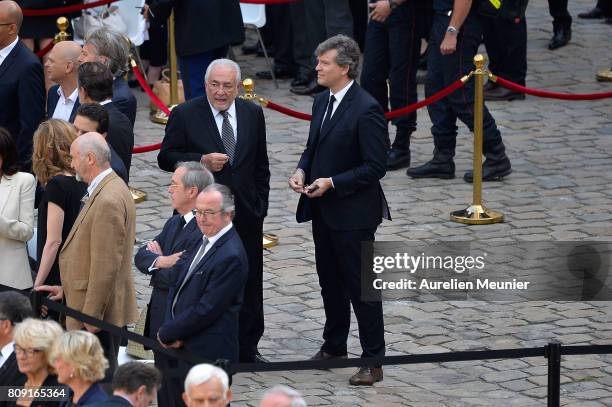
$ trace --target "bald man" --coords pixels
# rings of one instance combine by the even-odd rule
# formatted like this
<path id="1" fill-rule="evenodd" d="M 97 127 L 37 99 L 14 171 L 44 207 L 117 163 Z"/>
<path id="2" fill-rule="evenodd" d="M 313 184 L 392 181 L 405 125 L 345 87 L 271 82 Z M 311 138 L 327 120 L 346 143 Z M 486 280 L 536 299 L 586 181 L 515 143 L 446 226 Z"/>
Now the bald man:
<path id="1" fill-rule="evenodd" d="M 0 126 L 5 127 L 16 141 L 21 169 L 25 171 L 31 171 L 32 141 L 33 134 L 45 115 L 45 93 L 43 68 L 37 56 L 32 53 L 19 39 L 18 35 L 23 19 L 21 8 L 13 1 L 0 1 Z"/>
<path id="2" fill-rule="evenodd" d="M 58 84 L 51 87 L 48 92 L 47 99 L 47 118 L 54 118 L 74 122 L 76 111 L 80 104 L 78 96 L 77 80 L 78 64 L 78 58 L 81 52 L 81 46 L 77 43 L 73 41 L 64 41 L 56 44 L 48 54 L 47 60 L 44 66 L 46 75 L 49 80 Z"/>

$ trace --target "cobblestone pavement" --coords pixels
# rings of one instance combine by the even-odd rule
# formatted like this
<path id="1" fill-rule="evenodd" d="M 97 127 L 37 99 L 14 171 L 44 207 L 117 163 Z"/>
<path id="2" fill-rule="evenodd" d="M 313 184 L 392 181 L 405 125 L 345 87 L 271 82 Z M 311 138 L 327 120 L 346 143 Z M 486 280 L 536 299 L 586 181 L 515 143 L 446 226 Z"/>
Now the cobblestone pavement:
<path id="1" fill-rule="evenodd" d="M 483 202 L 506 215 L 505 223 L 485 226 L 467 226 L 449 222 L 449 212 L 464 208 L 471 200 L 471 187 L 460 179 L 463 171 L 471 168 L 472 137 L 464 126 L 460 126 L 456 160 L 458 178 L 451 180 L 410 180 L 402 170 L 387 173 L 382 183 L 395 220 L 383 223 L 377 232 L 377 241 L 420 239 L 447 240 L 468 240 L 508 239 L 513 241 L 572 240 L 612 240 L 612 159 L 612 101 L 567 102 L 529 97 L 524 101 L 488 103 L 501 131 L 515 172 L 502 182 L 485 184 Z M 544 406 L 548 373 L 545 358 L 516 359 L 384 367 L 385 380 L 372 387 L 358 388 L 347 385 L 352 369 L 254 374 L 241 374 L 234 377 L 234 405 L 257 405 L 265 389 L 282 382 L 301 391 L 310 405 L 443 406 Z M 609 344 L 612 339 L 612 306 L 605 302 L 538 302 L 492 303 L 460 301 L 422 303 L 391 301 L 384 303 L 388 355 L 537 346 L 559 339 L 563 344 Z M 307 136 L 308 123 L 266 109 L 268 144 L 272 175 L 269 213 L 264 230 L 280 236 L 280 245 L 265 252 L 264 286 L 266 330 L 259 347 L 263 355 L 273 361 L 305 359 L 314 354 L 320 347 L 324 316 L 314 265 L 314 248 L 309 224 L 297 224 L 294 215 L 298 198 L 285 183 L 297 163 Z M 574 18 L 572 43 L 551 53 L 546 47 L 552 28 L 545 1 L 532 1 L 528 8 L 529 64 L 528 86 L 571 92 L 611 91 L 612 85 L 595 82 L 595 72 L 612 64 L 612 25 Z M 612 356 L 573 356 L 562 358 L 562 406 L 612 406 Z M 171 213 L 167 191 L 170 175 L 157 169 L 156 152 L 134 156 L 131 178 L 133 186 L 148 192 L 148 201 L 137 205 L 137 239 L 141 242 L 154 236 Z M 281 81 L 278 91 L 270 81 L 257 81 L 256 93 L 298 110 L 309 113 L 312 99 L 289 94 L 289 81 Z M 149 121 L 147 102 L 143 93 L 139 92 L 136 145 L 159 142 L 164 128 Z M 432 149 L 429 118 L 425 110 L 418 111 L 418 129 L 412 143 L 414 165 L 429 160 Z M 265 67 L 263 59 L 237 55 L 246 77 L 254 77 L 254 72 Z M 135 271 L 139 304 L 143 308 L 149 296 L 148 278 Z M 348 346 L 352 357 L 361 354 L 354 319 Z M 593 0 L 570 1 L 572 16 L 593 6 Z M 419 87 L 420 100 L 424 90 Z"/>

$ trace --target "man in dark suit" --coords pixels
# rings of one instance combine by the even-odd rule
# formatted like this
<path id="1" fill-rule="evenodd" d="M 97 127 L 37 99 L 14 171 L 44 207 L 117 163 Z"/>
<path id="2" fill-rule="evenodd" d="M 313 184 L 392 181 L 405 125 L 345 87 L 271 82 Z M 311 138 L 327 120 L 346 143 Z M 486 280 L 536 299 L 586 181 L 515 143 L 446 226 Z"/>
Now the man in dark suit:
<path id="1" fill-rule="evenodd" d="M 149 18 L 164 22 L 168 19 L 170 12 L 174 10 L 176 45 L 176 50 L 179 61 L 179 66 L 184 84 L 185 101 L 205 94 L 202 79 L 209 64 L 215 59 L 226 57 L 230 45 L 242 43 L 244 39 L 244 28 L 238 0 L 154 0 L 150 6 L 151 12 Z"/>
<path id="2" fill-rule="evenodd" d="M 78 71 L 79 98 L 81 103 L 98 103 L 104 106 L 108 113 L 109 117 L 109 123 L 108 134 L 106 138 L 108 143 L 118 154 L 127 169 L 128 177 L 131 163 L 132 152 L 134 145 L 134 137 L 133 128 L 128 118 L 117 108 L 112 100 L 113 94 L 113 79 L 110 71 L 106 66 L 99 62 L 89 62 L 81 64 Z"/>
<path id="3" fill-rule="evenodd" d="M 44 75 L 42 66 L 37 56 L 32 53 L 19 39 L 18 35 L 23 19 L 21 8 L 13 1 L 0 1 L 0 126 L 6 128 L 15 139 L 18 151 L 20 167 L 25 171 L 30 171 L 31 163 L 33 134 L 40 122 L 44 120 L 45 100 Z"/>
<path id="4" fill-rule="evenodd" d="M 106 109 L 101 105 L 97 103 L 86 103 L 79 106 L 75 113 L 74 124 L 79 136 L 86 133 L 95 132 L 102 134 L 106 139 L 108 135 L 109 121 L 109 115 Z M 109 147 L 111 153 L 110 164 L 112 169 L 127 185 L 129 180 L 127 170 L 122 160 L 110 144 Z"/>
<path id="5" fill-rule="evenodd" d="M 157 333 L 164 320 L 169 289 L 176 279 L 179 272 L 174 266 L 182 256 L 189 256 L 195 244 L 200 244 L 202 237 L 202 233 L 198 227 L 193 212 L 198 194 L 206 187 L 214 182 L 213 175 L 198 162 L 179 163 L 173 175 L 171 183 L 168 189 L 173 207 L 178 213 L 170 218 L 164 226 L 160 234 L 139 249 L 134 260 L 135 265 L 141 272 L 151 275 L 150 284 L 153 288 L 148 306 L 144 334 L 153 339 L 157 339 Z M 171 406 L 171 395 L 167 391 L 170 384 L 164 376 L 164 385 L 158 395 L 158 405 Z M 166 362 L 164 356 L 154 352 L 156 366 L 163 370 Z"/>
<path id="6" fill-rule="evenodd" d="M 128 85 L 123 76 L 129 69 L 129 57 L 130 53 L 128 41 L 123 35 L 106 27 L 101 27 L 88 34 L 82 49 L 81 54 L 78 60 L 81 64 L 85 62 L 101 62 L 109 68 L 113 78 L 112 101 L 116 108 L 128 118 L 131 124 L 133 131 L 137 107 L 137 102 Z"/>
<path id="7" fill-rule="evenodd" d="M 180 273 L 168 296 L 165 321 L 158 331 L 158 340 L 164 347 L 179 348 L 208 360 L 226 359 L 232 363 L 237 363 L 239 354 L 238 333 L 238 324 L 244 288 L 247 281 L 248 264 L 245 250 L 241 240 L 232 223 L 234 203 L 230 190 L 225 185 L 213 184 L 202 190 L 196 201 L 196 219 L 203 236 L 200 244 L 191 251 L 191 255 L 181 259 L 175 267 Z M 190 366 L 179 361 L 178 370 L 186 372 Z M 174 399 L 180 399 L 178 392 Z M 181 388 L 180 384 L 173 387 Z"/>
<path id="8" fill-rule="evenodd" d="M 77 80 L 78 60 L 81 50 L 81 46 L 77 43 L 73 41 L 61 41 L 54 46 L 49 53 L 45 65 L 45 71 L 48 79 L 57 84 L 50 87 L 47 96 L 47 118 L 52 118 L 61 119 L 73 123 L 76 111 L 79 106 Z"/>
<path id="9" fill-rule="evenodd" d="M 213 172 L 216 182 L 228 186 L 236 198 L 235 227 L 245 246 L 249 263 L 249 278 L 240 317 L 240 361 L 251 362 L 261 359 L 257 347 L 264 330 L 263 299 L 263 253 L 262 244 L 263 222 L 267 213 L 270 175 L 266 144 L 265 120 L 260 106 L 236 98 L 240 84 L 240 68 L 235 62 L 222 58 L 211 63 L 205 76 L 206 97 L 196 98 L 177 107 L 171 113 L 158 158 L 159 168 L 171 172 L 178 161 L 201 161 Z"/>
<path id="10" fill-rule="evenodd" d="M 289 184 L 294 191 L 301 194 L 296 215 L 298 223 L 312 220 L 316 265 L 326 317 L 323 335 L 324 343 L 313 359 L 343 358 L 347 356 L 347 341 L 350 325 L 350 309 L 351 303 L 357 318 L 363 357 L 384 356 L 385 350 L 382 303 L 378 301 L 366 302 L 361 299 L 361 242 L 373 242 L 375 232 L 383 217 L 390 219 L 388 207 L 379 180 L 385 175 L 386 157 L 387 124 L 380 104 L 355 82 L 360 53 L 357 43 L 347 36 L 337 35 L 321 43 L 315 52 L 318 57 L 317 71 L 319 84 L 330 89 L 315 97 L 312 110 L 313 115 L 307 144 Z M 361 368 L 349 381 L 355 385 L 370 385 L 383 379 L 382 367 L 369 366 Z"/>
<path id="11" fill-rule="evenodd" d="M 113 394 L 108 400 L 101 402 L 95 403 L 90 407 L 149 407 L 155 398 L 156 390 L 160 388 L 162 378 L 158 369 L 153 366 L 139 362 L 129 362 L 118 367 L 114 374 L 112 384 Z M 165 406 L 158 401 L 157 405 Z"/>
<path id="12" fill-rule="evenodd" d="M 26 380 L 25 375 L 19 372 L 14 350 L 13 333 L 14 326 L 25 319 L 33 316 L 32 309 L 27 296 L 15 291 L 5 291 L 0 293 L 0 386 L 23 386 Z M 3 401 L 0 401 L 0 406 L 4 406 Z"/>

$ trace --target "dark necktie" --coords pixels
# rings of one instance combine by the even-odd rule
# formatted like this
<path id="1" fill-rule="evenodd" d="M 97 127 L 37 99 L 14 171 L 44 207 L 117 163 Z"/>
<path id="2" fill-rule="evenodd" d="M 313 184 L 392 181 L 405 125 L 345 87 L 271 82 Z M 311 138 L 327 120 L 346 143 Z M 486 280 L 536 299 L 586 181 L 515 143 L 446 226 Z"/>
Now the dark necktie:
<path id="1" fill-rule="evenodd" d="M 223 144 L 228 155 L 230 164 L 232 165 L 235 151 L 236 141 L 234 138 L 233 128 L 232 127 L 228 117 L 229 115 L 227 111 L 220 111 L 221 115 L 223 116 L 222 129 L 222 138 Z"/>
<path id="2" fill-rule="evenodd" d="M 331 119 L 333 108 L 334 103 L 336 100 L 334 95 L 331 95 L 328 102 L 326 115 L 323 122 L 321 129 L 322 129 L 328 124 Z"/>

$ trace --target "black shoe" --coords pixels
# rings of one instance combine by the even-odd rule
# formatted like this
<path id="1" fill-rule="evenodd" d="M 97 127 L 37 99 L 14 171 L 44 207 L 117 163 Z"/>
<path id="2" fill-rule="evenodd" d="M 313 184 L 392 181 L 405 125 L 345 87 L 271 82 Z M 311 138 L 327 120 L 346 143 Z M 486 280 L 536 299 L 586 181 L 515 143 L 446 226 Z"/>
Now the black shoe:
<path id="1" fill-rule="evenodd" d="M 604 17 L 603 11 L 599 8 L 598 7 L 594 7 L 594 8 L 586 12 L 580 13 L 578 15 L 579 18 L 588 19 L 599 19 Z"/>
<path id="2" fill-rule="evenodd" d="M 347 359 L 348 357 L 346 353 L 345 354 L 337 355 L 333 354 L 320 350 L 314 355 L 309 359 L 312 360 L 321 360 L 342 359 Z"/>
<path id="3" fill-rule="evenodd" d="M 325 90 L 326 88 L 320 85 L 315 81 L 312 81 L 310 84 L 304 87 L 294 87 L 290 88 L 290 92 L 291 92 L 298 95 L 315 95 Z"/>
<path id="4" fill-rule="evenodd" d="M 557 49 L 566 45 L 570 42 L 571 38 L 571 28 L 561 28 L 554 31 L 553 36 L 550 41 L 548 45 L 549 50 L 553 50 Z"/>
<path id="5" fill-rule="evenodd" d="M 302 74 L 298 73 L 290 84 L 292 88 L 297 88 L 304 87 L 308 86 L 311 82 L 311 80 L 309 76 Z"/>
<path id="6" fill-rule="evenodd" d="M 484 90 L 484 97 L 486 101 L 501 101 L 524 100 L 525 98 L 525 94 L 511 91 L 503 87 L 499 86 L 489 90 Z"/>
<path id="7" fill-rule="evenodd" d="M 403 168 L 406 168 L 410 166 L 410 161 L 411 157 L 410 150 L 400 149 L 393 147 L 387 151 L 387 158 L 386 165 L 388 170 L 395 170 Z"/>
<path id="8" fill-rule="evenodd" d="M 405 173 L 412 178 L 429 178 L 452 179 L 455 177 L 455 165 L 453 160 L 442 161 L 436 160 L 435 158 L 420 166 L 412 168 L 410 168 Z"/>
<path id="9" fill-rule="evenodd" d="M 482 181 L 498 181 L 512 172 L 510 161 L 506 156 L 503 159 L 497 162 L 492 162 L 488 159 L 485 160 L 482 167 Z M 463 178 L 465 182 L 472 183 L 473 181 L 473 172 L 474 171 L 470 170 L 465 173 Z"/>
<path id="10" fill-rule="evenodd" d="M 274 72 L 276 79 L 288 79 L 293 77 L 294 76 L 293 71 L 283 68 L 278 68 L 274 67 Z M 258 71 L 255 75 L 258 79 L 271 80 L 273 79 L 270 71 Z"/>

